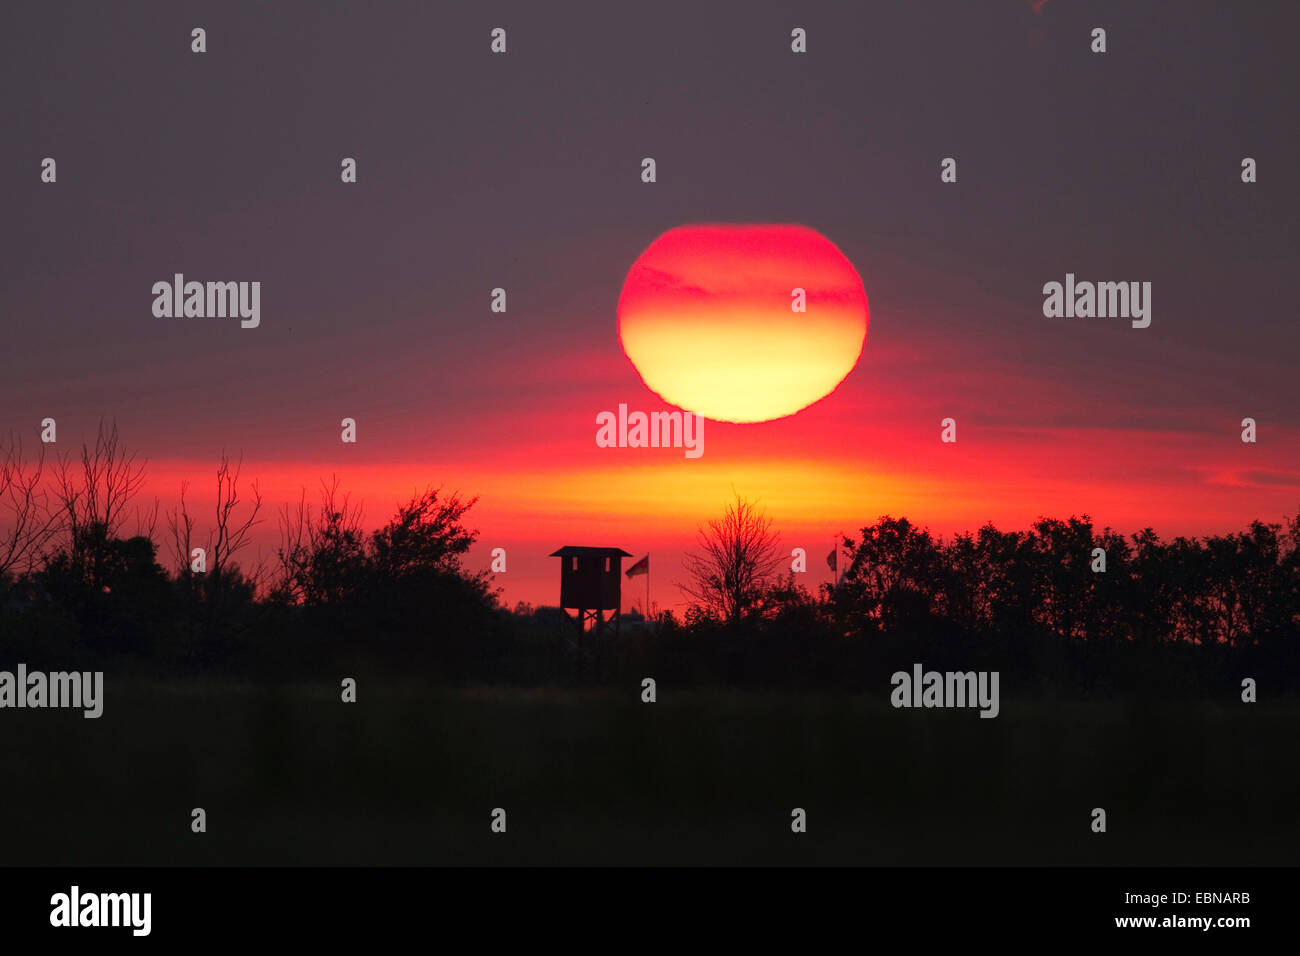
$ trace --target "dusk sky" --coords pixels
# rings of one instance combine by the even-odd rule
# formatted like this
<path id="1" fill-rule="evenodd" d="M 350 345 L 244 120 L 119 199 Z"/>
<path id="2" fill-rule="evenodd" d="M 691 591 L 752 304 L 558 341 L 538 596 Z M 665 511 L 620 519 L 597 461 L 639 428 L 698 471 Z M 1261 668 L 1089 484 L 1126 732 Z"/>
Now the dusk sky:
<path id="1" fill-rule="evenodd" d="M 58 420 L 58 452 L 71 453 L 105 418 L 150 465 L 146 500 L 169 508 L 186 478 L 202 522 L 221 450 L 244 455 L 244 478 L 259 480 L 268 506 L 257 544 L 267 556 L 276 543 L 275 507 L 335 473 L 377 528 L 411 492 L 431 484 L 481 498 L 469 517 L 482 534 L 469 563 L 486 569 L 492 547 L 506 547 L 510 570 L 497 578 L 507 601 L 556 602 L 556 547 L 593 544 L 652 554 L 653 600 L 680 608 L 681 554 L 737 492 L 767 509 L 785 546 L 809 549 L 809 586 L 825 581 L 831 539 L 892 513 L 944 534 L 1082 513 L 1126 533 L 1150 526 L 1163 536 L 1223 533 L 1300 511 L 1300 335 L 1295 308 L 1300 198 L 1294 173 L 1300 93 L 1290 81 L 1299 14 L 1209 2 L 900 2 L 593 5 L 582 15 L 554 16 L 545 4 L 382 4 L 371 15 L 317 4 L 12 4 L 0 20 L 1 129 L 0 429 L 33 444 L 42 418 Z M 862 358 L 832 394 L 790 417 L 744 425 L 706 421 L 702 458 L 674 449 L 597 448 L 595 416 L 606 409 L 667 410 L 620 348 L 617 305 L 629 269 L 656 238 L 674 227 L 701 223 L 802 225 L 838 247 L 862 278 L 871 316 Z M 261 326 L 244 330 L 237 318 L 156 318 L 150 287 L 178 273 L 193 281 L 261 281 Z M 1042 287 L 1071 273 L 1081 280 L 1151 282 L 1151 327 L 1115 318 L 1045 318 Z M 505 27 L 509 51 L 492 55 L 489 32 Z M 1106 28 L 1108 52 L 1090 53 L 1089 32 Z M 940 183 L 942 158 L 957 159 L 958 182 Z M 807 54 L 790 52 L 792 28 L 807 29 Z M 357 420 L 357 444 L 340 443 L 342 418 Z M 957 443 L 940 443 L 940 420 L 957 420 Z M 357 159 L 357 183 L 339 181 L 344 156 Z M 193 27 L 207 29 L 207 53 L 190 52 Z M 1242 158 L 1258 161 L 1258 183 L 1241 182 Z M 1241 442 L 1242 418 L 1258 421 L 1258 443 Z M 57 183 L 40 182 L 42 158 L 57 160 Z M 507 289 L 508 312 L 489 310 L 494 287 Z M 657 182 L 641 182 L 642 158 L 656 159 Z M 624 586 L 624 601 L 641 600 L 641 579 Z"/>

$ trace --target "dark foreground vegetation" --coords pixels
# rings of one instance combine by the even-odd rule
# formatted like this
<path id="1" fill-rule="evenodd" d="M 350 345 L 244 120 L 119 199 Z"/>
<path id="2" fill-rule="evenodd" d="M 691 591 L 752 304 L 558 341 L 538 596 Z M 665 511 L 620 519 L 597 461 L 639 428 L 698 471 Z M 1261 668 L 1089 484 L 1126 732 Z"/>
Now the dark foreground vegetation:
<path id="1" fill-rule="evenodd" d="M 1295 865 L 1300 837 L 1300 778 L 1294 758 L 1298 708 L 1294 701 L 1241 702 L 1004 700 L 997 720 L 983 720 L 974 711 L 894 710 L 884 696 L 684 689 L 661 685 L 658 704 L 642 705 L 637 687 L 431 689 L 425 681 L 361 677 L 356 704 L 340 704 L 337 683 L 254 685 L 207 679 L 109 683 L 103 718 L 89 721 L 72 712 L 7 711 L 0 723 L 5 863 L 41 865 L 154 864 L 843 864 L 847 865 L 996 864 Z M 792 808 L 807 810 L 807 833 L 791 832 Z M 508 812 L 506 834 L 489 829 L 494 808 Z M 207 833 L 191 832 L 191 811 L 206 810 Z M 1092 810 L 1107 810 L 1107 833 L 1092 832 Z"/>

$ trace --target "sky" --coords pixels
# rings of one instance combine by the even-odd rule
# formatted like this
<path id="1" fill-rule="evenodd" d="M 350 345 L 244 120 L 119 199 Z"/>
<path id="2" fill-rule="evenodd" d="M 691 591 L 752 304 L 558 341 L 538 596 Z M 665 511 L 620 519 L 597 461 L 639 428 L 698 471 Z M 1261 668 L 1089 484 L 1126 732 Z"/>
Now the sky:
<path id="1" fill-rule="evenodd" d="M 274 508 L 335 474 L 377 528 L 406 497 L 430 484 L 480 498 L 469 517 L 481 535 L 468 564 L 486 569 L 492 548 L 507 548 L 504 599 L 547 605 L 558 598 L 556 547 L 593 544 L 652 554 L 652 600 L 681 608 L 682 551 L 736 493 L 760 502 L 787 547 L 809 550 L 808 585 L 823 583 L 832 539 L 892 513 L 944 534 L 1082 513 L 1126 533 L 1150 526 L 1163 535 L 1224 533 L 1300 511 L 1296 299 L 1299 194 L 1292 170 L 1300 92 L 1291 44 L 1300 16 L 1290 8 L 1193 2 L 901 3 L 531 4 L 9 4 L 0 33 L 0 430 L 33 441 L 42 418 L 55 417 L 62 454 L 110 420 L 149 466 L 144 501 L 172 507 L 182 480 L 200 510 L 222 451 L 240 456 L 268 502 L 254 547 L 268 556 L 276 544 Z M 668 410 L 620 348 L 617 308 L 626 275 L 645 250 L 668 229 L 698 223 L 802 225 L 833 242 L 861 276 L 871 315 L 861 359 L 833 393 L 790 417 L 744 425 L 707 421 L 703 456 L 688 460 L 679 449 L 597 448 L 596 414 L 618 408 Z M 1152 323 L 1043 317 L 1043 285 L 1070 273 L 1080 280 L 1152 282 Z M 235 318 L 156 318 L 151 287 L 179 272 L 196 281 L 261 281 L 261 325 L 245 330 Z M 507 53 L 490 53 L 491 29 L 507 29 Z M 1107 53 L 1090 53 L 1090 31 L 1107 29 Z M 1257 419 L 1258 443 L 1240 441 L 1242 418 Z M 57 183 L 40 182 L 42 158 L 57 159 Z M 342 158 L 357 159 L 357 183 L 340 182 Z M 957 183 L 940 182 L 942 158 L 957 159 Z M 1240 182 L 1245 156 L 1257 159 L 1258 183 Z M 342 418 L 357 420 L 357 443 L 340 442 Z M 207 53 L 190 52 L 193 27 L 207 30 Z M 790 52 L 793 28 L 807 30 L 807 54 Z M 939 442 L 945 417 L 957 420 L 957 443 Z M 657 182 L 641 182 L 642 158 L 655 158 Z M 507 312 L 489 309 L 496 287 L 507 289 Z M 641 578 L 623 590 L 640 602 Z"/>

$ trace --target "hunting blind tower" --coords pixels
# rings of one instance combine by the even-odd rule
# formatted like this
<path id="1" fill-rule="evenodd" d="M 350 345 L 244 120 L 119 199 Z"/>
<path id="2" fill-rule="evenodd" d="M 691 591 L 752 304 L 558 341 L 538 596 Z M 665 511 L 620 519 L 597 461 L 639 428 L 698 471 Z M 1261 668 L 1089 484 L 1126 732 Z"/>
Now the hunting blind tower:
<path id="1" fill-rule="evenodd" d="M 577 623 L 580 630 L 586 630 L 589 623 L 592 630 L 599 632 L 610 623 L 618 630 L 621 599 L 621 560 L 632 555 L 622 549 L 610 548 L 564 546 L 549 556 L 561 558 L 561 585 L 560 604 L 563 609 L 577 611 Z"/>

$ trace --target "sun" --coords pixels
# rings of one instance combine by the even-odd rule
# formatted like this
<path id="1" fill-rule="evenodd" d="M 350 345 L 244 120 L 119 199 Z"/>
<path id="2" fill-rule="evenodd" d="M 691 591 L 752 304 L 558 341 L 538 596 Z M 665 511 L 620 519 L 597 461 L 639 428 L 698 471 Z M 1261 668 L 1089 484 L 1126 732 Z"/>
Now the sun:
<path id="1" fill-rule="evenodd" d="M 790 415 L 829 395 L 858 363 L 866 337 L 870 312 L 863 284 L 854 266 L 832 242 L 813 229 L 799 225 L 704 224 L 680 226 L 661 235 L 636 259 L 625 280 L 617 309 L 622 347 L 647 386 L 667 402 L 714 420 L 745 423 L 765 421 Z"/>

